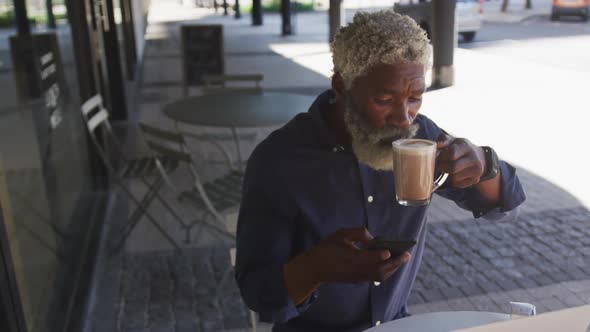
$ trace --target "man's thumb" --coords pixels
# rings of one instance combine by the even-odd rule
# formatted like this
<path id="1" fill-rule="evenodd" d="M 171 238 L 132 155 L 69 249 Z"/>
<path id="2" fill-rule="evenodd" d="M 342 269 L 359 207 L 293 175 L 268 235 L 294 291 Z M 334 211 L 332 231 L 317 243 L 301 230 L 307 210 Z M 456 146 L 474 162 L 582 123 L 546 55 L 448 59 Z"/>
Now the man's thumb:
<path id="1" fill-rule="evenodd" d="M 440 134 L 437 140 L 437 148 L 440 149 L 444 148 L 450 145 L 454 140 L 454 138 L 446 133 L 444 132 Z"/>

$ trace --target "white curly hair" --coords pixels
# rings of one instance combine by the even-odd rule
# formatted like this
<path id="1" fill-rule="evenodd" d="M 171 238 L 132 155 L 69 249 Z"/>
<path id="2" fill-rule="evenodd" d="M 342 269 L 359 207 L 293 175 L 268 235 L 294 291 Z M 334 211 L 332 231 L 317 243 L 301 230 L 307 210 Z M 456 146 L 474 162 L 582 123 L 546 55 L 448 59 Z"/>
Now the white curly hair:
<path id="1" fill-rule="evenodd" d="M 355 79 L 364 75 L 374 66 L 379 64 L 418 63 L 425 65 L 425 69 L 429 69 L 432 49 L 425 31 L 409 16 L 399 14 L 390 9 L 370 13 L 361 11 L 356 13 L 352 23 L 345 27 L 340 28 L 336 34 L 330 46 L 333 58 L 334 72 L 340 74 L 347 89 L 351 88 Z"/>

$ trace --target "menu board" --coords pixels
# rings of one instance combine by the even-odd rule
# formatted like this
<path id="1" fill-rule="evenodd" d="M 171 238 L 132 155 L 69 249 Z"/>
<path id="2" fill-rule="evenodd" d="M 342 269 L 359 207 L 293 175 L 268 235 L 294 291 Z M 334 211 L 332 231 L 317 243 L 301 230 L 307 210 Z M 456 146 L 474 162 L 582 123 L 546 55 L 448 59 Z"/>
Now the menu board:
<path id="1" fill-rule="evenodd" d="M 181 28 L 181 34 L 184 86 L 197 86 L 203 84 L 203 75 L 210 74 L 215 74 L 219 75 L 224 73 L 223 25 L 183 25 Z"/>

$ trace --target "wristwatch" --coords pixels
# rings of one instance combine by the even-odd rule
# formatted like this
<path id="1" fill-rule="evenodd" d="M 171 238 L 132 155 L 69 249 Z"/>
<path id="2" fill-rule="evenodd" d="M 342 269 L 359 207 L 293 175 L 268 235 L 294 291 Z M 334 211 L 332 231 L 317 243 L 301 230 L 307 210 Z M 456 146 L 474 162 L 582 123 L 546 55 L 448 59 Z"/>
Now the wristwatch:
<path id="1" fill-rule="evenodd" d="M 486 164 L 484 174 L 480 178 L 480 182 L 481 182 L 495 178 L 499 173 L 499 163 L 497 155 L 494 150 L 490 147 L 486 146 L 481 146 L 484 152 Z"/>

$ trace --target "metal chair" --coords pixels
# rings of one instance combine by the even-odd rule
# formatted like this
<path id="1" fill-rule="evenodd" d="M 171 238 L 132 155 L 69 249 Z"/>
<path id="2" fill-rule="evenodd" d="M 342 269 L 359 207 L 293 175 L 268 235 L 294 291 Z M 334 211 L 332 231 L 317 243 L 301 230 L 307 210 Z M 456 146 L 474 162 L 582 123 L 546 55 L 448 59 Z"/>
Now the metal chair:
<path id="1" fill-rule="evenodd" d="M 236 225 L 236 220 L 228 221 L 228 219 L 237 219 L 237 214 L 232 214 L 226 217 L 222 216 L 221 212 L 231 207 L 239 205 L 241 198 L 241 185 L 244 173 L 232 169 L 231 160 L 228 160 L 228 173 L 224 176 L 203 184 L 194 164 L 194 159 L 187 146 L 183 134 L 142 123 L 139 126 L 153 155 L 157 160 L 162 157 L 174 158 L 186 164 L 192 177 L 192 190 L 181 192 L 172 182 L 165 170 L 161 168 L 162 177 L 172 190 L 177 193 L 180 200 L 190 199 L 199 210 L 205 210 L 213 216 L 222 226 L 209 224 L 204 218 L 189 225 L 183 225 L 188 233 L 195 224 L 201 224 L 235 240 L 236 227 L 227 227 L 229 223 Z M 228 269 L 219 283 L 219 287 L 223 287 L 225 283 L 233 276 L 233 267 L 235 267 L 235 248 L 231 248 L 229 254 L 232 269 Z M 252 331 L 256 332 L 256 314 L 250 310 L 250 318 L 252 326 Z"/>
<path id="2" fill-rule="evenodd" d="M 108 113 L 103 104 L 101 95 L 95 95 L 83 104 L 81 108 L 82 114 L 89 130 L 89 134 L 98 154 L 108 171 L 110 180 L 121 189 L 136 206 L 122 229 L 120 238 L 113 247 L 113 253 L 117 251 L 126 240 L 143 216 L 150 222 L 167 241 L 177 249 L 181 249 L 176 241 L 156 220 L 147 210 L 155 198 L 163 203 L 173 216 L 178 217 L 174 210 L 169 208 L 168 204 L 161 196 L 159 192 L 164 180 L 159 173 L 160 167 L 171 173 L 178 168 L 178 161 L 171 158 L 157 160 L 152 157 L 130 158 L 124 152 L 121 144 L 113 132 L 112 127 L 108 119 Z M 137 197 L 124 183 L 128 180 L 139 180 L 147 189 L 142 198 Z M 149 178 L 155 178 L 152 182 Z M 103 141 L 101 145 L 99 138 Z"/>
<path id="3" fill-rule="evenodd" d="M 233 169 L 228 160 L 228 172 L 223 176 L 208 182 L 202 182 L 194 162 L 194 158 L 187 146 L 183 134 L 142 123 L 139 126 L 150 149 L 153 157 L 157 162 L 162 159 L 175 159 L 186 166 L 191 178 L 191 190 L 180 191 L 170 178 L 165 168 L 159 167 L 160 173 L 166 184 L 177 196 L 180 201 L 189 200 L 198 211 L 203 211 L 212 216 L 219 224 L 208 223 L 205 218 L 188 225 L 183 223 L 183 227 L 187 230 L 187 237 L 190 230 L 195 224 L 200 223 L 234 239 L 235 239 L 235 232 L 229 232 L 221 212 L 232 207 L 238 206 L 241 200 L 241 188 L 243 173 Z"/>

